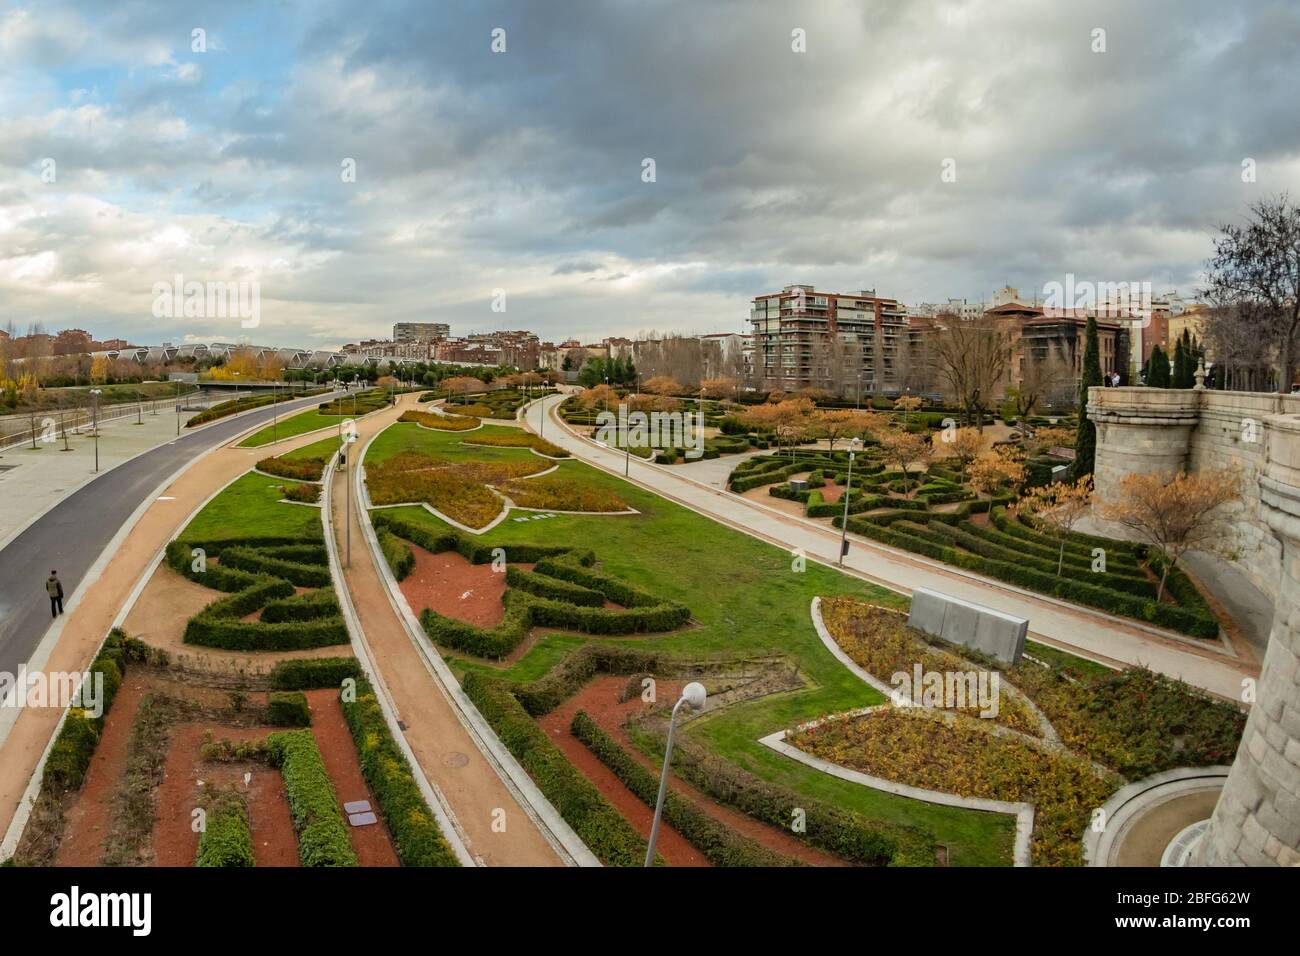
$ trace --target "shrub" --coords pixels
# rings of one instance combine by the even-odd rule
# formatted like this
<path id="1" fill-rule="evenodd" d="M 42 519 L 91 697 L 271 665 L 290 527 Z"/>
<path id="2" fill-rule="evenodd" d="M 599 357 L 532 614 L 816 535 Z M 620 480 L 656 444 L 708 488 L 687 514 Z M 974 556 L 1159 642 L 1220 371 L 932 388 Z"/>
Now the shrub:
<path id="1" fill-rule="evenodd" d="M 292 459 L 285 457 L 269 457 L 258 461 L 255 467 L 260 471 L 280 477 L 302 481 L 319 482 L 323 476 L 326 460 L 319 458 L 306 458 Z"/>
<path id="2" fill-rule="evenodd" d="M 342 710 L 357 749 L 362 772 L 375 796 L 401 862 L 407 866 L 458 866 L 459 862 L 443 835 L 432 812 L 426 804 L 409 764 L 394 740 L 371 685 L 363 678 L 359 678 L 355 701 L 341 701 Z"/>
<path id="3" fill-rule="evenodd" d="M 309 727 L 312 722 L 307 699 L 302 690 L 290 690 L 288 691 L 275 691 L 270 694 L 267 710 L 267 721 L 271 726 L 290 727 Z"/>
<path id="4" fill-rule="evenodd" d="M 281 486 L 281 490 L 285 498 L 290 501 L 311 504 L 319 503 L 322 489 L 320 485 L 308 483 L 297 483 L 297 484 Z"/>
<path id="5" fill-rule="evenodd" d="M 274 733 L 266 739 L 266 749 L 272 764 L 280 768 L 284 779 L 294 828 L 297 834 L 300 863 L 305 866 L 357 866 L 357 858 L 351 847 L 335 791 L 312 733 L 308 729 Z"/>
<path id="6" fill-rule="evenodd" d="M 304 621 L 339 616 L 341 612 L 336 596 L 332 588 L 322 588 L 317 590 L 303 592 L 281 600 L 277 600 L 267 603 L 260 616 L 260 621 L 264 623 L 274 623 L 284 621 Z"/>
<path id="7" fill-rule="evenodd" d="M 361 680 L 362 672 L 358 660 L 352 656 L 331 658 L 291 659 L 278 662 L 271 669 L 269 679 L 271 686 L 279 690 L 294 690 L 325 687 L 339 687 L 345 679 Z"/>
<path id="8" fill-rule="evenodd" d="M 205 808 L 205 827 L 201 834 L 195 864 L 199 867 L 251 867 L 255 865 L 247 809 L 242 799 L 235 793 L 223 791 L 209 799 Z"/>
<path id="9" fill-rule="evenodd" d="M 383 524 L 375 524 L 377 539 L 381 550 L 394 576 L 399 582 L 405 579 L 415 567 L 415 557 L 408 544 L 390 531 Z"/>
<path id="10" fill-rule="evenodd" d="M 611 866 L 642 866 L 647 844 L 625 819 L 580 772 L 576 770 L 514 697 L 506 683 L 497 678 L 471 671 L 463 679 L 463 689 L 508 750 L 515 756 L 556 810 L 604 865 Z"/>
<path id="11" fill-rule="evenodd" d="M 582 512 L 624 512 L 629 507 L 618 495 L 604 488 L 576 480 L 549 476 L 543 476 L 524 480 L 509 481 L 501 486 L 501 490 L 517 507 L 547 510 Z"/>

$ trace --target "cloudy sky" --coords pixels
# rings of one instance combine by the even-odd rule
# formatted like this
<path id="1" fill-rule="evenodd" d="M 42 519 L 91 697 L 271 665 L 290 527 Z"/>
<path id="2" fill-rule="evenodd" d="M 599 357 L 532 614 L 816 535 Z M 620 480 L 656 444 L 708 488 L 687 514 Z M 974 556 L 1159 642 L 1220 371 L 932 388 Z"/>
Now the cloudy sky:
<path id="1" fill-rule="evenodd" d="M 238 2 L 0 2 L 0 323 L 75 326 L 144 343 L 210 339 L 325 346 L 388 333 L 394 320 L 446 321 L 458 332 L 530 327 L 546 338 L 743 329 L 751 296 L 799 281 L 842 292 L 870 287 L 908 303 L 986 297 L 1006 282 L 1031 295 L 1053 280 L 1150 281 L 1156 290 L 1193 291 L 1217 223 L 1239 218 L 1256 197 L 1300 189 L 1300 125 L 1295 119 L 1300 3 L 1181 0 L 1051 3 L 1022 0 L 580 2 Z M 249 332 L 228 318 L 155 319 L 154 286 L 179 274 L 187 280 L 259 282 L 261 326 Z M 505 314 L 491 310 L 496 289 L 505 290 Z M 505 52 L 492 51 L 495 29 L 504 30 Z"/>

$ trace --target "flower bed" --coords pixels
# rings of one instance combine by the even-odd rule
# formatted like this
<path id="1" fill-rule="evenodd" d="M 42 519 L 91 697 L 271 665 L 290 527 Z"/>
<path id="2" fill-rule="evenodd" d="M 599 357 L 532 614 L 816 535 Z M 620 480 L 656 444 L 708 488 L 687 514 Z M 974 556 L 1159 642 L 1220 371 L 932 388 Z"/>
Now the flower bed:
<path id="1" fill-rule="evenodd" d="M 535 509 L 582 512 L 622 512 L 628 509 L 627 503 L 611 491 L 576 480 L 549 476 L 525 480 L 514 480 L 503 484 L 500 489 L 516 506 Z"/>
<path id="2" fill-rule="evenodd" d="M 1032 804 L 1036 808 L 1032 850 L 1035 865 L 1082 865 L 1081 838 L 1093 814 L 1118 787 L 1118 781 L 1101 779 L 1085 761 L 989 733 L 978 721 L 963 717 L 950 718 L 917 708 L 885 708 L 860 718 L 827 721 L 815 727 L 787 733 L 787 742 L 803 751 L 835 764 L 908 785 L 966 796 Z"/>
<path id="3" fill-rule="evenodd" d="M 855 663 L 880 680 L 889 683 L 893 674 L 901 672 L 911 677 L 915 665 L 919 664 L 923 672 L 962 672 L 972 669 L 972 663 L 957 655 L 932 646 L 922 633 L 908 627 L 904 615 L 846 598 L 826 598 L 821 601 L 821 611 L 826 628 L 839 646 Z M 994 722 L 1030 735 L 1039 736 L 1040 729 L 1037 718 L 1025 702 L 1005 689 L 999 689 L 998 710 Z M 976 702 L 962 708 L 951 708 L 955 712 L 978 718 L 981 709 Z"/>
<path id="4" fill-rule="evenodd" d="M 466 444 L 499 447 L 526 447 L 546 456 L 556 458 L 569 457 L 568 451 L 532 433 L 520 431 L 512 431 L 505 433 L 485 433 L 468 436 L 462 441 Z"/>
<path id="5" fill-rule="evenodd" d="M 480 427 L 481 421 L 477 418 L 452 415 L 441 415 L 422 412 L 415 410 L 408 410 L 403 412 L 397 421 L 405 423 L 415 423 L 423 427 L 443 431 L 467 431 Z"/>
<path id="6" fill-rule="evenodd" d="M 280 477 L 302 481 L 319 482 L 322 478 L 326 461 L 320 458 L 302 458 L 294 459 L 281 456 L 265 458 L 257 462 L 256 467 L 259 471 Z"/>

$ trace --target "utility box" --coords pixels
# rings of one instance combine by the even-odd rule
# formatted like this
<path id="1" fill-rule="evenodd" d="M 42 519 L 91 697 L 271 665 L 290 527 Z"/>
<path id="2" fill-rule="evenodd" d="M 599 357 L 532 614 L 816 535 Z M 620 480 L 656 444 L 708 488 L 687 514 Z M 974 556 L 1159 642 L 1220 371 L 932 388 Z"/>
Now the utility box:
<path id="1" fill-rule="evenodd" d="M 913 590 L 909 626 L 957 645 L 968 647 L 990 656 L 1007 665 L 1015 665 L 1022 655 L 1029 621 L 1002 612 L 923 588 Z"/>
<path id="2" fill-rule="evenodd" d="M 797 480 L 791 479 L 789 483 L 791 490 L 795 492 L 802 492 L 808 490 L 807 480 Z"/>
<path id="3" fill-rule="evenodd" d="M 1051 481 L 1054 483 L 1064 482 L 1067 478 L 1069 466 L 1065 465 L 1057 465 L 1052 468 L 1051 473 Z"/>

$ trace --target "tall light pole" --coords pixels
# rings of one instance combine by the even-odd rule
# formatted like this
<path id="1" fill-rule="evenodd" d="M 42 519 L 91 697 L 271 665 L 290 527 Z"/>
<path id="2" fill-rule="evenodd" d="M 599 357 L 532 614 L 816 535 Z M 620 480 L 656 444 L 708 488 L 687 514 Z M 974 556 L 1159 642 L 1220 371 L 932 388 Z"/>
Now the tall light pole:
<path id="1" fill-rule="evenodd" d="M 841 543 L 838 564 L 842 568 L 844 557 L 848 550 L 847 533 L 847 523 L 849 503 L 851 492 L 851 486 L 852 470 L 856 452 L 862 445 L 861 440 L 855 436 L 850 443 L 849 464 L 844 495 L 844 506 L 842 520 L 842 528 Z"/>
<path id="2" fill-rule="evenodd" d="M 350 541 L 351 485 L 350 474 L 345 474 L 345 567 L 350 568 Z M 357 435 L 354 424 L 350 423 L 351 427 L 346 433 L 342 433 L 342 442 L 340 454 L 340 462 L 345 472 L 350 472 L 348 465 L 348 447 L 357 441 Z"/>
<path id="3" fill-rule="evenodd" d="M 102 389 L 91 389 L 90 394 L 92 398 L 93 431 L 94 439 L 94 459 L 95 461 L 94 470 L 97 474 L 99 468 L 98 440 L 99 438 L 98 429 L 98 409 L 99 397 L 102 393 Z"/>
<path id="4" fill-rule="evenodd" d="M 683 704 L 698 712 L 704 708 L 707 696 L 706 690 L 703 685 L 697 682 L 690 682 L 683 688 L 682 695 L 672 710 L 667 737 L 666 748 L 660 783 L 644 865 L 648 867 L 653 866 L 657 838 L 668 781 L 676 718 Z"/>
<path id="5" fill-rule="evenodd" d="M 181 412 L 182 408 L 181 395 L 181 382 L 177 378 L 176 385 L 176 433 L 179 438 L 181 431 Z"/>

